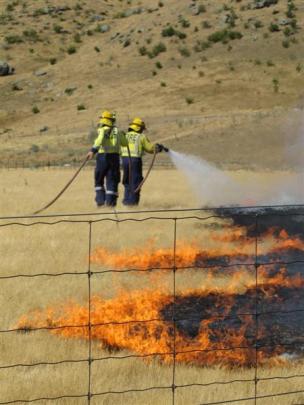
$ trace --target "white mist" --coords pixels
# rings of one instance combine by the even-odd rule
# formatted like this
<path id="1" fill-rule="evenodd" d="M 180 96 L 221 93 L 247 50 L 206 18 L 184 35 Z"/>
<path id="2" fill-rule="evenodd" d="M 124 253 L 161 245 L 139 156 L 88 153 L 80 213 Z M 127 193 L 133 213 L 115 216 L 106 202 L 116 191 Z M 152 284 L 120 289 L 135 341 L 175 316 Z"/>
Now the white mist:
<path id="1" fill-rule="evenodd" d="M 240 205 L 245 206 L 266 205 L 294 204 L 303 202 L 303 188 L 299 186 L 299 179 L 302 179 L 302 174 L 291 174 L 282 176 L 278 175 L 275 181 L 271 180 L 260 182 L 261 178 L 255 172 L 248 172 L 242 182 L 238 181 L 230 175 L 212 165 L 206 161 L 198 157 L 177 152 L 170 149 L 169 155 L 177 169 L 181 171 L 186 178 L 189 185 L 198 199 L 199 203 L 205 206 L 209 206 Z"/>

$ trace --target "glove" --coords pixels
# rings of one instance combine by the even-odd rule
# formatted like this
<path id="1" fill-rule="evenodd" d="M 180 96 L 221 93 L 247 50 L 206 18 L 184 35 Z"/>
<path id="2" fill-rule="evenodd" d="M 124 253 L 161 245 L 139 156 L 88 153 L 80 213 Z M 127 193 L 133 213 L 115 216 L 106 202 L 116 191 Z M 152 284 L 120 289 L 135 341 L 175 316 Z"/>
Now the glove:
<path id="1" fill-rule="evenodd" d="M 158 142 L 155 146 L 156 153 L 159 153 L 163 151 L 164 150 L 164 146 L 162 144 L 158 144 Z"/>

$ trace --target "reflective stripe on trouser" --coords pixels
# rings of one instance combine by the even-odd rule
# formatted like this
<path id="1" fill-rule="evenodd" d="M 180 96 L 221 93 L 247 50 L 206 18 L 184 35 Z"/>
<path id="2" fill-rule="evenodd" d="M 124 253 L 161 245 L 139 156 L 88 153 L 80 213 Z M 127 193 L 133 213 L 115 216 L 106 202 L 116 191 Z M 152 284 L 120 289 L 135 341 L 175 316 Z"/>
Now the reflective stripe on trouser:
<path id="1" fill-rule="evenodd" d="M 120 169 L 119 154 L 112 154 L 98 153 L 96 158 L 95 179 L 95 191 L 96 187 L 100 187 L 104 194 L 104 202 L 108 205 L 115 207 L 118 195 L 118 186 L 120 179 Z M 104 182 L 106 179 L 106 192 L 104 192 Z"/>
<path id="2" fill-rule="evenodd" d="M 123 165 L 123 175 L 124 195 L 123 204 L 128 205 L 138 205 L 140 198 L 140 191 L 134 194 L 134 191 L 139 185 L 143 179 L 142 172 L 142 159 L 137 157 L 131 157 L 131 174 L 132 178 L 130 182 L 129 175 L 129 158 L 123 157 L 122 161 Z M 132 185 L 131 183 L 132 180 Z"/>

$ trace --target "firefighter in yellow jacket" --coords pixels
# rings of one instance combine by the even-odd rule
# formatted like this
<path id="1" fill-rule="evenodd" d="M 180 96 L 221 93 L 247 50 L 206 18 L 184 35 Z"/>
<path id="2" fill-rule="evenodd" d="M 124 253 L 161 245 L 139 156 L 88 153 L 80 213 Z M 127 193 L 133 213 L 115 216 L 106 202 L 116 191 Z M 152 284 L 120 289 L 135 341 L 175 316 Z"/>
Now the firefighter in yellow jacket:
<path id="1" fill-rule="evenodd" d="M 127 146 L 128 144 L 127 140 L 124 134 L 120 133 L 115 125 L 115 115 L 108 111 L 104 111 L 101 116 L 100 124 L 98 130 L 98 135 L 91 150 L 87 155 L 89 159 L 92 159 L 95 154 L 96 156 L 95 179 L 95 189 L 96 195 L 95 199 L 97 206 L 101 206 L 105 204 L 109 206 L 116 206 L 118 195 L 118 185 L 120 181 L 120 150 L 122 146 Z M 104 182 L 106 178 L 106 187 L 105 189 Z"/>
<path id="2" fill-rule="evenodd" d="M 124 195 L 123 204 L 126 205 L 138 205 L 140 198 L 140 190 L 136 191 L 137 188 L 143 179 L 142 170 L 142 157 L 145 152 L 150 153 L 158 153 L 165 149 L 161 144 L 152 144 L 143 132 L 146 128 L 145 123 L 139 118 L 134 118 L 128 129 L 126 136 L 130 153 L 130 157 L 129 158 L 128 148 L 123 145 L 121 149 L 123 172 Z"/>

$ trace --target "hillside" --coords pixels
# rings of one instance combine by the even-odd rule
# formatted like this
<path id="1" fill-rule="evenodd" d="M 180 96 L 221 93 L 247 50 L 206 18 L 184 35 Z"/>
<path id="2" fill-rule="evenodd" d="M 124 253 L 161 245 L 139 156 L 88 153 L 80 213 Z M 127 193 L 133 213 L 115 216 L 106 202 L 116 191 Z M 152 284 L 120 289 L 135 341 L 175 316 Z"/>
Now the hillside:
<path id="1" fill-rule="evenodd" d="M 267 167 L 276 168 L 282 166 L 282 146 L 287 134 L 282 129 L 290 109 L 300 103 L 304 81 L 304 44 L 303 39 L 304 3 L 296 0 L 260 1 L 251 0 L 167 1 L 130 0 L 97 1 L 45 0 L 15 1 L 0 1 L 0 58 L 15 68 L 15 74 L 0 78 L 0 132 L 1 164 L 6 165 L 9 160 L 33 164 L 50 162 L 67 163 L 80 161 L 90 145 L 99 112 L 105 108 L 117 111 L 119 124 L 124 129 L 132 116 L 143 116 L 149 127 L 149 134 L 152 140 L 165 140 L 169 147 L 203 156 L 216 164 L 226 167 Z"/>

